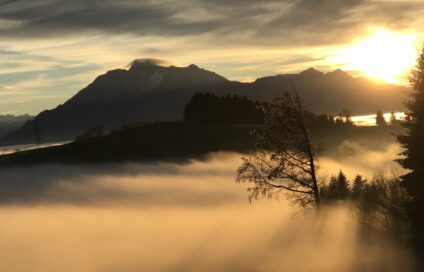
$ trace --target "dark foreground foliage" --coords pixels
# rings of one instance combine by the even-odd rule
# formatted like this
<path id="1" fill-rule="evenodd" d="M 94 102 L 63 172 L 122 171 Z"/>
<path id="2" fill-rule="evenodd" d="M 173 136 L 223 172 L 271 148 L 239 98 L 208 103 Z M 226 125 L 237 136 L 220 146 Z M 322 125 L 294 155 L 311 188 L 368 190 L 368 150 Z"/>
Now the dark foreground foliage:
<path id="1" fill-rule="evenodd" d="M 423 47 L 418 58 L 416 67 L 411 76 L 411 83 L 413 91 L 411 98 L 407 105 L 409 111 L 408 114 L 411 118 L 410 122 L 406 123 L 407 132 L 398 138 L 404 149 L 403 158 L 398 161 L 403 167 L 411 171 L 402 178 L 402 184 L 413 198 L 413 200 L 407 208 L 408 214 L 412 224 L 412 236 L 411 241 L 414 245 L 417 253 L 420 257 L 420 264 L 424 270 L 424 179 L 424 91 L 424 47 Z"/>
<path id="2" fill-rule="evenodd" d="M 340 202 L 351 202 L 357 209 L 359 218 L 364 230 L 376 233 L 384 233 L 400 237 L 406 237 L 409 232 L 409 223 L 407 215 L 406 208 L 412 200 L 407 191 L 402 187 L 400 178 L 396 175 L 387 175 L 382 173 L 376 174 L 371 180 L 367 180 L 358 174 L 353 180 L 348 180 L 342 171 L 337 175 L 330 178 L 330 183 L 321 185 L 321 195 L 324 203 L 329 204 Z"/>

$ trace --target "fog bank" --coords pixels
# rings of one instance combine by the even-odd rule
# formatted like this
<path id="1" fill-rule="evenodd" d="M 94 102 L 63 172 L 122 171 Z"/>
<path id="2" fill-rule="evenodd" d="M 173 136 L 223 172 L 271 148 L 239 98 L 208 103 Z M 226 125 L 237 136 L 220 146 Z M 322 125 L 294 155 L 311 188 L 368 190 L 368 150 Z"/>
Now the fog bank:
<path id="1" fill-rule="evenodd" d="M 240 161 L 240 154 L 228 153 L 216 153 L 203 160 L 194 160 L 184 164 L 168 163 L 144 164 L 56 165 L 45 165 L 26 168 L 15 168 L 0 171 L 0 221 L 0 271 L 129 271 L 357 271 L 408 271 L 412 269 L 412 260 L 406 249 L 393 240 L 360 238 L 358 226 L 351 209 L 345 206 L 328 207 L 318 216 L 308 213 L 301 213 L 283 199 L 248 202 L 246 189 L 248 185 L 235 183 L 235 173 Z M 386 150 L 362 151 L 360 146 L 346 142 L 345 150 L 350 144 L 351 152 L 341 158 L 334 152 L 329 156 L 320 159 L 320 175 L 335 173 L 341 168 L 352 174 L 359 172 L 371 174 L 375 168 L 387 166 L 388 160 L 398 152 L 398 146 L 389 146 Z"/>

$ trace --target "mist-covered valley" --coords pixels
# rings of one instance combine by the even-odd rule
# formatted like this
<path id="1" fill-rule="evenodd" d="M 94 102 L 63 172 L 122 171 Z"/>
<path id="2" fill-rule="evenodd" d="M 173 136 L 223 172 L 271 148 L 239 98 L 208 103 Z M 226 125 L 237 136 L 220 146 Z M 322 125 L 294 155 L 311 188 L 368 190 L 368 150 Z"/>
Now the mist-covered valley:
<path id="1" fill-rule="evenodd" d="M 328 205 L 318 215 L 311 210 L 302 210 L 288 202 L 283 195 L 278 199 L 248 201 L 246 189 L 251 185 L 235 183 L 236 171 L 243 155 L 238 153 L 218 152 L 196 159 L 180 162 L 76 164 L 48 164 L 0 169 L 0 221 L 0 271 L 290 271 L 412 271 L 414 264 L 413 259 L 404 244 L 395 237 L 379 236 L 363 236 L 355 211 L 349 204 Z M 359 142 L 345 141 L 338 146 L 331 148 L 319 160 L 319 178 L 325 180 L 342 169 L 350 179 L 358 173 L 370 178 L 378 171 L 391 171 L 396 168 L 394 161 L 401 149 L 394 141 L 370 149 Z"/>

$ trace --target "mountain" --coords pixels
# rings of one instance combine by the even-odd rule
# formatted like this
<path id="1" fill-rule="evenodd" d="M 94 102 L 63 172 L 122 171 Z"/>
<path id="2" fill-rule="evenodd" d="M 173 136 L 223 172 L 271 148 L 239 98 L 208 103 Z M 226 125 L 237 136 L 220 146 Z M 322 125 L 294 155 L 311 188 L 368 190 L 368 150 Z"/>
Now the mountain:
<path id="1" fill-rule="evenodd" d="M 406 88 L 360 78 L 355 78 L 340 70 L 327 73 L 323 73 L 312 68 L 297 74 L 287 74 L 260 78 L 251 83 L 243 83 L 229 80 L 215 73 L 202 69 L 195 65 L 191 65 L 187 67 L 161 66 L 150 62 L 134 61 L 128 69 L 119 69 L 110 71 L 98 77 L 89 85 L 63 104 L 52 110 L 43 111 L 34 119 L 15 131 L 7 135 L 0 140 L 0 145 L 9 145 L 39 142 L 52 142 L 73 139 L 88 129 L 101 126 L 107 129 L 118 127 L 130 123 L 140 123 L 158 121 L 172 121 L 182 119 L 184 107 L 193 94 L 201 92 L 211 92 L 219 95 L 232 94 L 245 95 L 249 98 L 261 101 L 269 101 L 286 91 L 291 91 L 294 85 L 300 96 L 305 99 L 305 103 L 310 110 L 319 113 L 337 114 L 342 108 L 349 108 L 353 114 L 374 113 L 379 109 L 383 111 L 399 110 L 403 108 L 402 103 L 405 99 Z"/>
<path id="2" fill-rule="evenodd" d="M 34 118 L 34 117 L 27 114 L 23 115 L 17 115 L 19 116 L 11 115 L 0 115 L 0 138 L 21 127 L 28 121 Z"/>
<path id="3" fill-rule="evenodd" d="M 41 142 L 52 142 L 73 139 L 80 134 L 90 128 L 101 126 L 109 129 L 131 123 L 138 123 L 165 120 L 172 120 L 181 118 L 184 105 L 195 92 L 209 91 L 216 86 L 226 84 L 228 80 L 214 73 L 201 69 L 193 64 L 187 67 L 165 67 L 146 62 L 134 62 L 128 70 L 122 69 L 113 70 L 99 76 L 89 85 L 63 104 L 52 110 L 43 111 L 31 122 L 26 123 L 23 127 L 9 134 L 0 140 L 0 145 L 8 145 L 30 143 L 35 143 L 37 139 Z"/>
<path id="4" fill-rule="evenodd" d="M 317 113 L 338 114 L 342 109 L 347 108 L 355 115 L 373 114 L 379 109 L 384 112 L 393 111 L 399 111 L 404 109 L 404 103 L 407 96 L 408 88 L 377 81 L 360 77 L 356 78 L 339 69 L 328 73 L 323 73 L 311 68 L 298 74 L 287 74 L 261 78 L 250 84 L 251 94 L 249 97 L 260 100 L 269 100 L 294 87 L 302 98 L 304 97 L 305 103 L 309 110 Z"/>

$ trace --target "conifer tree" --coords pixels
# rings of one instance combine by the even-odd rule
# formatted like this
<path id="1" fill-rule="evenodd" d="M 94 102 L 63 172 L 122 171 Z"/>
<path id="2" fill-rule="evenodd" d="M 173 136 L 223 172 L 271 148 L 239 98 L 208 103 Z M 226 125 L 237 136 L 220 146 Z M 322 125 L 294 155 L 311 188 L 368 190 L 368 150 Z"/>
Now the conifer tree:
<path id="1" fill-rule="evenodd" d="M 386 125 L 387 123 L 381 110 L 378 110 L 376 114 L 376 124 L 380 126 L 381 125 Z"/>
<path id="2" fill-rule="evenodd" d="M 390 123 L 393 124 L 391 125 L 396 124 L 397 120 L 396 116 L 394 112 L 391 112 Z"/>
<path id="3" fill-rule="evenodd" d="M 402 177 L 402 183 L 403 186 L 413 198 L 413 200 L 408 207 L 408 216 L 412 225 L 412 239 L 417 246 L 418 252 L 421 256 L 424 256 L 424 213 L 423 209 L 424 203 L 424 46 L 418 56 L 416 67 L 413 72 L 410 80 L 413 91 L 411 96 L 411 100 L 407 103 L 408 110 L 407 115 L 410 116 L 410 121 L 405 124 L 407 130 L 407 134 L 397 137 L 404 149 L 403 158 L 397 161 L 403 166 L 411 171 Z"/>

